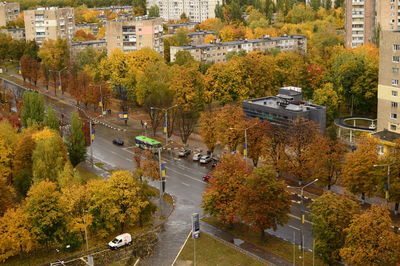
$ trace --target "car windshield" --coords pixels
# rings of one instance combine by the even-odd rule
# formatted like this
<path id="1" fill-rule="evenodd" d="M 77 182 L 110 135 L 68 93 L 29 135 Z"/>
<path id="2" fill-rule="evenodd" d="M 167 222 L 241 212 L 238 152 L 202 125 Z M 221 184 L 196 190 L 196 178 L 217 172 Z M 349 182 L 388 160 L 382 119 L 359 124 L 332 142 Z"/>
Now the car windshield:
<path id="1" fill-rule="evenodd" d="M 119 240 L 116 238 L 112 240 L 112 243 L 118 243 Z"/>

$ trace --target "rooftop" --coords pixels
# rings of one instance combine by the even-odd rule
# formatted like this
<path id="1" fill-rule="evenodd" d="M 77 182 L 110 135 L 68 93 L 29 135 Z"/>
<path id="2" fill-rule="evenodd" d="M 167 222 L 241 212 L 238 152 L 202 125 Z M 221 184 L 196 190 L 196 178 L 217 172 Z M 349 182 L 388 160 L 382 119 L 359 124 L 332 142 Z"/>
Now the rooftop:
<path id="1" fill-rule="evenodd" d="M 286 40 L 295 39 L 297 40 L 302 39 L 306 39 L 306 37 L 301 35 L 291 35 L 291 36 L 271 37 L 266 37 L 258 39 L 248 40 L 242 40 L 227 42 L 223 42 L 211 44 L 192 45 L 184 46 L 179 47 L 184 50 L 187 49 L 195 49 L 200 48 L 198 49 L 205 48 L 218 46 L 222 46 L 237 45 L 247 43 L 257 43 L 269 41 L 275 41 Z"/>
<path id="2" fill-rule="evenodd" d="M 385 130 L 372 134 L 382 140 L 386 141 L 393 142 L 398 139 L 400 139 L 400 134 L 391 131 Z"/>

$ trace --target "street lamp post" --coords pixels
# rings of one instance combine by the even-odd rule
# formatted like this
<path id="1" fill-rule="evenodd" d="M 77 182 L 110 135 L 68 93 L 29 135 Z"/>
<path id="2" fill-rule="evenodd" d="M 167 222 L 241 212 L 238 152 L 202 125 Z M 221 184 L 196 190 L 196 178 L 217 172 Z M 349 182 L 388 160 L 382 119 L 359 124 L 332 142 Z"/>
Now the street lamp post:
<path id="1" fill-rule="evenodd" d="M 388 164 L 376 165 L 372 165 L 375 167 L 387 167 L 387 181 L 385 187 L 385 196 L 387 203 L 387 207 L 389 207 L 389 195 L 390 197 L 389 193 L 390 179 L 390 168 L 393 163 L 386 163 Z"/>
<path id="2" fill-rule="evenodd" d="M 247 163 L 248 146 L 247 141 L 247 130 L 259 124 L 260 123 L 256 123 L 244 129 L 236 128 L 228 128 L 231 130 L 243 130 L 244 132 L 244 142 L 245 140 L 244 147 L 244 156 Z"/>
<path id="3" fill-rule="evenodd" d="M 288 226 L 293 229 L 293 266 L 297 265 L 296 264 L 296 253 L 295 248 L 296 244 L 295 237 L 296 233 L 295 235 L 295 230 L 297 230 L 301 232 L 301 229 L 298 228 L 290 225 Z"/>
<path id="4" fill-rule="evenodd" d="M 63 69 L 59 70 L 49 70 L 49 72 L 58 72 L 59 80 L 59 84 L 60 82 L 59 88 L 62 92 L 63 95 L 64 93 L 62 89 L 62 85 L 61 72 L 67 69 L 69 67 L 64 67 Z M 55 90 L 55 96 L 56 94 L 56 88 Z"/>
<path id="5" fill-rule="evenodd" d="M 304 260 L 305 251 L 304 246 L 304 229 L 305 217 L 304 198 L 304 188 L 305 188 L 318 181 L 318 179 L 314 179 L 314 180 L 305 185 L 300 187 L 296 187 L 288 186 L 290 188 L 300 189 L 301 193 L 301 221 L 302 225 L 301 230 L 301 244 L 303 260 L 302 264 L 304 265 L 305 261 Z"/>
<path id="6" fill-rule="evenodd" d="M 169 110 L 178 106 L 179 105 L 175 105 L 173 106 L 172 106 L 168 108 L 162 108 L 154 107 L 150 107 L 151 110 L 159 110 L 163 112 L 165 112 L 165 125 L 164 129 L 165 133 L 166 145 L 168 145 L 168 110 Z"/>
<path id="7" fill-rule="evenodd" d="M 86 222 L 85 213 L 89 213 L 88 212 L 87 210 L 83 210 L 83 216 L 84 226 L 85 236 L 86 246 L 86 250 L 87 252 L 89 248 L 88 243 L 87 230 L 87 226 Z"/>

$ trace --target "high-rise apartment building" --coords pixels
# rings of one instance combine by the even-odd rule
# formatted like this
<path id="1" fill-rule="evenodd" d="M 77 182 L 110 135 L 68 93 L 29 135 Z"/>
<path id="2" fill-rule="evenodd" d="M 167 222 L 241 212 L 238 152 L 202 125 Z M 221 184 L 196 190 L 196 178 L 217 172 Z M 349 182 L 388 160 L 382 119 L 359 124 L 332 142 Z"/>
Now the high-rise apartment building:
<path id="1" fill-rule="evenodd" d="M 130 20 L 117 21 L 119 20 L 107 21 L 106 26 L 106 33 L 105 37 L 107 41 L 107 51 L 109 55 L 114 49 L 120 49 L 125 52 L 135 51 L 145 47 L 151 48 L 163 55 L 163 44 L 162 37 L 163 33 L 162 18 L 150 18 L 142 17 L 140 18 L 133 18 Z"/>
<path id="2" fill-rule="evenodd" d="M 380 41 L 379 75 L 378 96 L 377 127 L 377 131 L 387 130 L 390 131 L 400 133 L 400 83 L 400 31 L 382 31 Z"/>
<path id="3" fill-rule="evenodd" d="M 215 8 L 219 0 L 173 0 L 175 1 L 167 0 L 148 0 L 147 3 L 147 7 L 149 8 L 154 5 L 159 6 L 160 17 L 166 20 L 179 20 L 181 15 L 185 13 L 188 19 L 193 22 L 200 22 L 205 20 L 208 18 L 215 18 Z"/>
<path id="4" fill-rule="evenodd" d="M 346 0 L 345 20 L 346 38 L 346 47 L 356 47 L 373 41 L 378 39 L 379 32 L 383 31 L 400 29 L 400 2 L 397 0 Z"/>
<path id="5" fill-rule="evenodd" d="M 345 13 L 345 29 L 346 31 L 345 42 L 346 47 L 355 47 L 360 46 L 366 43 L 372 42 L 374 37 L 376 24 L 376 18 L 375 14 L 376 10 L 376 0 L 346 0 Z"/>
<path id="6" fill-rule="evenodd" d="M 20 5 L 19 3 L 9 2 L 0 2 L 0 27 L 5 26 L 9 22 L 15 20 L 18 16 L 20 12 Z"/>
<path id="7" fill-rule="evenodd" d="M 47 7 L 45 8 L 39 8 L 35 10 L 30 10 L 24 11 L 25 31 L 27 41 L 28 40 L 35 40 L 39 44 L 46 40 L 61 38 L 71 40 L 73 39 L 75 29 L 74 18 L 74 8 L 67 8 Z"/>

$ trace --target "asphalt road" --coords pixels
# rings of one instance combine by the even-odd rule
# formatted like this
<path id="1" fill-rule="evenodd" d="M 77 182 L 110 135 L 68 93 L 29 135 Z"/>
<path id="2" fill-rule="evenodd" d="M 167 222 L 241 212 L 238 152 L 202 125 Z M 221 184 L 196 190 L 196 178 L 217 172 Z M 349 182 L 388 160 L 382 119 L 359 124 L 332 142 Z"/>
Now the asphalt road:
<path id="1" fill-rule="evenodd" d="M 167 164 L 167 171 L 166 192 L 174 196 L 176 203 L 174 211 L 166 223 L 160 236 L 160 240 L 152 257 L 141 263 L 143 265 L 171 265 L 182 244 L 183 244 L 191 228 L 191 214 L 197 212 L 202 214 L 201 205 L 202 194 L 207 184 L 202 181 L 202 176 L 210 171 L 209 167 L 203 166 L 196 162 L 191 161 L 191 157 L 186 159 L 179 159 L 165 151 L 162 155 L 162 160 Z M 131 170 L 134 166 L 133 157 L 133 153 L 129 146 L 132 145 L 134 137 L 141 132 L 136 133 L 119 132 L 97 124 L 96 129 L 95 139 L 93 143 L 93 157 L 116 168 Z M 297 196 L 293 196 L 293 203 L 291 209 L 291 217 L 287 225 L 278 228 L 277 231 L 268 230 L 269 233 L 289 241 L 293 244 L 294 236 L 296 245 L 300 245 L 301 241 L 301 235 L 298 229 L 302 228 L 300 217 L 300 200 Z M 56 102 L 54 100 L 49 101 L 59 115 L 65 113 L 65 120 L 69 119 L 70 113 L 77 110 L 76 108 L 67 104 Z M 307 221 L 304 225 L 304 241 L 306 249 L 312 249 L 312 241 L 311 224 Z M 122 147 L 112 144 L 113 138 L 123 138 L 128 147 Z M 158 182 L 152 182 L 153 186 L 159 187 Z M 90 149 L 88 149 L 88 155 L 90 155 Z"/>

